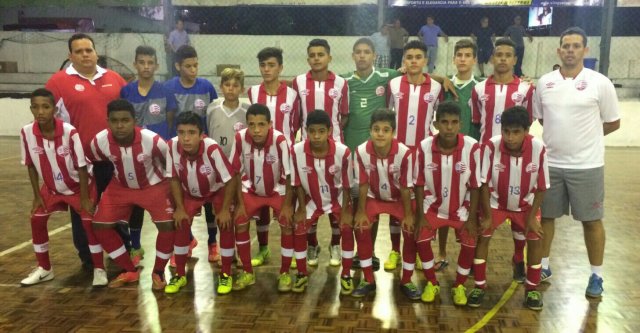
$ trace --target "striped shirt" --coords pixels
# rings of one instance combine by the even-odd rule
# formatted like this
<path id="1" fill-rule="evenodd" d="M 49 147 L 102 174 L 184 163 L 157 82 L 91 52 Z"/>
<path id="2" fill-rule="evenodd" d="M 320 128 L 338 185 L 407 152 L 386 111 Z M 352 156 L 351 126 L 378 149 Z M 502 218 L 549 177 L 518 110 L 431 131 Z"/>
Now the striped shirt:
<path id="1" fill-rule="evenodd" d="M 259 104 L 266 105 L 269 109 L 271 113 L 271 119 L 276 130 L 284 134 L 291 147 L 295 141 L 296 132 L 300 129 L 300 107 L 298 95 L 294 89 L 289 87 L 283 82 L 281 82 L 276 95 L 269 95 L 265 89 L 263 83 L 259 85 L 255 85 L 249 88 L 247 92 L 251 104 Z"/>
<path id="2" fill-rule="evenodd" d="M 413 155 L 410 149 L 396 139 L 394 139 L 391 145 L 391 150 L 386 158 L 380 158 L 376 155 L 373 144 L 370 140 L 358 146 L 356 153 L 355 178 L 356 184 L 360 185 L 369 184 L 368 197 L 384 201 L 396 202 L 401 200 L 400 193 L 400 189 L 413 187 Z"/>

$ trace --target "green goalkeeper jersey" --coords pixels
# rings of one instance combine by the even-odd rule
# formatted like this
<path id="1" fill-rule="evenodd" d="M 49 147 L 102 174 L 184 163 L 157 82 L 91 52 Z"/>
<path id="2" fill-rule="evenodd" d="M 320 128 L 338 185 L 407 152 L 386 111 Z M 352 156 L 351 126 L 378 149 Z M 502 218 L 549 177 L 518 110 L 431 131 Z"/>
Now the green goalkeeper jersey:
<path id="1" fill-rule="evenodd" d="M 461 107 L 460 132 L 477 140 L 480 138 L 480 133 L 478 127 L 472 123 L 471 95 L 475 85 L 479 82 L 472 76 L 470 80 L 465 82 L 460 82 L 454 75 L 451 80 L 455 87 L 458 98 L 457 104 Z M 450 93 L 446 91 L 445 96 L 445 100 L 454 100 L 454 96 Z"/>

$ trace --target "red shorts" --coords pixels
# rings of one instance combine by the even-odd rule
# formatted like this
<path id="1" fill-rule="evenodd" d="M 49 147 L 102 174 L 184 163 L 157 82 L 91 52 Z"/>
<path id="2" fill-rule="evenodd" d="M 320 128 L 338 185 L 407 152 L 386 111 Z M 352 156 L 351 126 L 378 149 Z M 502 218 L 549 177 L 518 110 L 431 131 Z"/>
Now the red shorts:
<path id="1" fill-rule="evenodd" d="M 397 220 L 401 222 L 405 217 L 403 204 L 401 201 L 395 202 L 389 202 L 367 197 L 366 200 L 366 211 L 367 217 L 372 224 L 378 222 L 379 216 L 381 214 L 389 214 L 392 220 Z M 415 201 L 412 200 L 412 208 L 415 212 Z"/>
<path id="2" fill-rule="evenodd" d="M 307 230 L 313 225 L 317 224 L 318 220 L 322 215 L 327 214 L 332 215 L 335 220 L 339 221 L 341 216 L 342 208 L 338 205 L 334 205 L 328 213 L 320 209 L 315 210 L 314 212 L 310 214 L 307 211 L 307 216 L 310 216 L 310 218 L 307 218 L 304 223 L 300 223 L 296 224 L 294 228 L 296 234 L 306 234 Z"/>
<path id="3" fill-rule="evenodd" d="M 185 210 L 186 214 L 192 219 L 196 214 L 200 212 L 203 205 L 209 202 L 213 203 L 212 204 L 213 208 L 215 214 L 219 213 L 222 208 L 224 199 L 224 189 L 221 189 L 212 196 L 202 198 L 198 197 L 194 197 L 185 192 L 183 195 L 183 203 Z"/>
<path id="4" fill-rule="evenodd" d="M 38 216 L 47 216 L 55 212 L 64 212 L 68 210 L 69 206 L 80 215 L 82 220 L 92 220 L 92 216 L 87 212 L 82 209 L 80 194 L 66 195 L 53 193 L 47 189 L 44 184 L 40 189 L 40 194 L 43 200 L 46 209 L 39 208 L 33 215 Z M 89 186 L 89 198 L 94 203 L 96 202 L 97 192 L 95 182 L 92 182 Z"/>
<path id="5" fill-rule="evenodd" d="M 512 230 L 523 233 L 526 229 L 526 221 L 529 211 L 521 211 L 521 212 L 501 210 L 497 209 L 492 209 L 492 226 L 481 235 L 484 237 L 488 237 L 492 236 L 495 230 L 501 225 L 502 225 L 507 218 L 510 219 L 512 226 Z M 533 232 L 529 232 L 526 236 L 527 239 L 532 240 L 537 240 L 540 238 Z M 537 219 L 540 220 L 540 211 L 536 216 Z"/>
<path id="6" fill-rule="evenodd" d="M 457 240 L 464 245 L 474 247 L 476 246 L 476 237 L 471 236 L 463 226 L 465 222 L 439 218 L 437 214 L 429 211 L 429 212 L 425 214 L 426 223 L 430 226 L 430 229 L 422 227 L 417 241 L 429 241 L 434 238 L 438 229 L 442 227 L 450 227 L 455 229 Z"/>
<path id="7" fill-rule="evenodd" d="M 274 212 L 274 216 L 279 217 L 282 206 L 284 203 L 285 196 L 277 194 L 267 197 L 259 196 L 255 194 L 242 192 L 245 211 L 247 215 L 244 217 L 239 218 L 234 222 L 238 225 L 245 224 L 249 222 L 251 216 L 258 214 L 261 210 L 261 208 L 265 208 L 271 207 Z M 280 225 L 283 225 L 282 221 L 280 221 Z"/>
<path id="8" fill-rule="evenodd" d="M 173 221 L 173 214 L 174 210 L 170 196 L 170 184 L 167 180 L 157 184 L 143 189 L 135 189 L 125 188 L 116 181 L 111 181 L 103 193 L 94 217 L 94 221 L 98 223 L 115 223 L 120 221 L 127 222 L 134 206 L 138 206 L 149 212 L 153 221 L 160 222 Z"/>

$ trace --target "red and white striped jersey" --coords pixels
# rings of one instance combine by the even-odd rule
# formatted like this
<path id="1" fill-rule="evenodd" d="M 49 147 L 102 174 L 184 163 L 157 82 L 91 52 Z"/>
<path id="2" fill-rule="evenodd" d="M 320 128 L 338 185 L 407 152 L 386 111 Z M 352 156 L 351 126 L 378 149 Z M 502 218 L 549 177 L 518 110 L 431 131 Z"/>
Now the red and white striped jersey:
<path id="1" fill-rule="evenodd" d="M 300 129 L 300 104 L 298 99 L 298 95 L 295 90 L 287 86 L 285 82 L 281 82 L 276 95 L 269 95 L 265 89 L 263 83 L 259 85 L 255 85 L 249 88 L 247 92 L 251 104 L 259 104 L 266 105 L 269 109 L 271 113 L 271 119 L 276 130 L 284 134 L 291 147 L 295 141 L 296 132 Z"/>
<path id="2" fill-rule="evenodd" d="M 492 138 L 483 146 L 482 151 L 483 158 L 481 175 L 483 183 L 488 185 L 491 193 L 490 202 L 492 208 L 496 209 L 514 211 L 527 211 L 533 203 L 535 192 L 545 191 L 549 188 L 550 184 L 546 154 L 546 149 L 542 141 L 530 135 L 526 136 L 523 143 L 520 157 L 511 156 L 504 145 L 501 134 Z"/>
<path id="3" fill-rule="evenodd" d="M 325 158 L 315 158 L 312 153 L 310 145 L 308 140 L 302 141 L 293 146 L 291 161 L 292 159 L 291 178 L 293 186 L 302 186 L 306 193 L 309 200 L 306 207 L 308 215 L 316 210 L 320 210 L 326 213 L 331 212 L 333 207 L 339 207 L 342 205 L 343 195 L 350 195 L 349 193 L 352 182 L 352 161 L 348 147 L 341 143 L 329 139 L 329 150 Z"/>
<path id="4" fill-rule="evenodd" d="M 271 196 L 275 194 L 284 195 L 286 188 L 286 178 L 290 173 L 289 146 L 285 136 L 280 132 L 272 128 L 269 131 L 264 147 L 260 148 L 254 146 L 252 138 L 247 129 L 244 129 L 236 133 L 235 142 L 231 154 L 231 163 L 234 171 L 240 174 L 241 178 L 243 192 L 255 194 L 259 196 Z"/>
<path id="5" fill-rule="evenodd" d="M 315 110 L 323 110 L 328 113 L 332 121 L 332 125 L 333 131 L 332 136 L 334 141 L 339 142 L 343 142 L 342 133 L 340 122 L 343 115 L 347 115 L 349 111 L 349 94 L 348 85 L 345 79 L 339 76 L 336 76 L 333 72 L 329 72 L 327 80 L 323 81 L 314 81 L 309 71 L 308 73 L 299 75 L 293 80 L 293 89 L 297 92 L 300 99 L 301 111 L 302 140 L 306 139 L 306 133 L 305 126 L 308 113 Z"/>
<path id="6" fill-rule="evenodd" d="M 457 221 L 466 221 L 469 215 L 468 208 L 470 201 L 470 194 L 468 190 L 474 188 L 479 188 L 481 184 L 480 151 L 480 145 L 472 138 L 458 133 L 458 144 L 453 153 L 448 155 L 442 154 L 437 145 L 438 135 L 426 139 L 422 141 L 417 151 L 415 177 L 415 186 L 424 186 L 425 194 L 423 209 L 425 213 L 429 212 L 436 213 L 439 218 Z"/>
<path id="7" fill-rule="evenodd" d="M 90 146 L 89 158 L 94 161 L 110 161 L 114 166 L 114 179 L 120 183 L 123 187 L 133 189 L 140 189 L 160 183 L 164 178 L 165 157 L 167 149 L 166 142 L 157 134 L 149 130 L 135 127 L 134 140 L 130 146 L 120 146 L 115 140 L 110 129 L 101 130 L 91 141 Z"/>
<path id="8" fill-rule="evenodd" d="M 54 119 L 55 129 L 53 141 L 44 138 L 36 121 L 25 126 L 21 129 L 21 163 L 26 166 L 34 166 L 43 182 L 50 192 L 63 195 L 71 195 L 80 193 L 80 183 L 78 169 L 88 165 L 84 153 L 78 132 L 73 126 L 58 119 Z"/>
<path id="9" fill-rule="evenodd" d="M 358 146 L 356 150 L 355 181 L 357 185 L 369 184 L 368 197 L 390 202 L 401 201 L 400 188 L 413 188 L 413 155 L 410 149 L 396 139 L 392 141 L 390 153 L 386 158 L 380 158 L 376 155 L 372 141 L 370 140 Z"/>
<path id="10" fill-rule="evenodd" d="M 392 79 L 389 83 L 389 89 L 387 89 L 387 102 L 390 109 L 395 110 L 397 127 L 396 134 L 397 139 L 402 143 L 411 148 L 415 148 L 423 139 L 433 134 L 433 124 L 434 113 L 438 105 L 444 98 L 442 86 L 427 74 L 424 74 L 426 80 L 419 86 L 409 83 L 407 76 L 405 75 Z"/>
<path id="11" fill-rule="evenodd" d="M 480 142 L 483 143 L 497 135 L 501 135 L 501 116 L 504 110 L 514 106 L 522 106 L 526 108 L 532 121 L 532 99 L 535 88 L 530 82 L 522 81 L 518 77 L 514 75 L 514 80 L 507 84 L 500 84 L 495 82 L 493 76 L 481 82 L 476 84 L 472 92 L 471 100 L 472 114 L 472 122 L 480 125 Z"/>
<path id="12" fill-rule="evenodd" d="M 213 139 L 206 137 L 201 141 L 197 153 L 195 157 L 190 157 L 183 149 L 176 136 L 168 142 L 168 148 L 166 156 L 166 178 L 179 178 L 184 193 L 188 193 L 191 197 L 204 198 L 212 196 L 228 182 L 235 174 L 227 158 L 218 143 Z"/>

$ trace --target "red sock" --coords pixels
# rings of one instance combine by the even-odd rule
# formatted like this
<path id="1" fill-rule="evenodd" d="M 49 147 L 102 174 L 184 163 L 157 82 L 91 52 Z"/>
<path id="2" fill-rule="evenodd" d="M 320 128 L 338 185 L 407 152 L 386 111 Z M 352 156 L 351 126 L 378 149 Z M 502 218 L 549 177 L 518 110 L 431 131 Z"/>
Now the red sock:
<path id="1" fill-rule="evenodd" d="M 541 277 L 541 264 L 536 264 L 538 265 L 528 265 L 527 268 L 526 278 L 525 285 L 525 290 L 529 291 L 531 290 L 535 290 L 538 285 L 539 285 Z"/>
<path id="2" fill-rule="evenodd" d="M 365 230 L 355 230 L 354 232 L 356 239 L 358 247 L 358 253 L 360 261 L 360 265 L 365 279 L 368 283 L 375 283 L 372 264 L 372 255 L 373 249 L 371 233 L 370 228 Z"/>
<path id="3" fill-rule="evenodd" d="M 297 269 L 299 273 L 304 275 L 308 275 L 306 263 L 306 254 L 307 248 L 308 234 L 294 234 L 294 249 L 296 260 L 297 265 Z"/>
<path id="4" fill-rule="evenodd" d="M 341 245 L 342 255 L 342 272 L 341 276 L 351 276 L 350 272 L 352 265 L 354 253 L 354 248 L 355 246 L 354 241 L 353 228 L 349 225 L 343 224 L 341 227 L 342 247 Z M 333 244 L 333 236 L 332 238 L 332 246 Z"/>
<path id="5" fill-rule="evenodd" d="M 171 231 L 159 231 L 156 240 L 156 258 L 154 268 L 154 272 L 164 272 L 167 263 L 171 256 L 172 252 L 174 248 L 174 241 L 175 233 L 172 229 Z M 179 276 L 185 276 L 185 267 L 186 261 L 182 266 L 181 271 L 176 258 L 176 262 L 177 272 Z M 187 250 L 188 252 L 188 245 Z"/>
<path id="6" fill-rule="evenodd" d="M 175 257 L 176 271 L 177 276 L 185 276 L 186 272 L 186 263 L 188 259 L 189 246 L 190 242 L 191 227 L 188 223 L 183 222 L 177 231 L 176 229 L 173 244 L 173 253 Z M 163 271 L 164 269 L 160 270 Z"/>
<path id="7" fill-rule="evenodd" d="M 476 258 L 473 265 L 474 271 L 475 284 L 476 288 L 480 288 L 482 289 L 486 288 L 486 260 L 482 260 Z"/>
<path id="8" fill-rule="evenodd" d="M 434 285 L 438 284 L 435 274 L 434 263 L 434 257 L 431 246 L 431 241 L 427 240 L 423 240 L 416 243 L 416 246 L 421 260 L 423 264 L 423 272 L 425 277 L 427 281 L 430 281 Z"/>
<path id="9" fill-rule="evenodd" d="M 411 278 L 413 274 L 415 265 L 416 257 L 416 245 L 413 233 L 411 233 L 404 231 L 402 231 L 404 239 L 402 253 L 403 268 L 402 273 L 401 284 L 406 284 L 411 282 Z"/>
<path id="10" fill-rule="evenodd" d="M 389 226 L 390 230 L 390 236 L 392 248 L 392 250 L 396 252 L 400 252 L 401 233 L 401 229 L 400 222 L 396 219 L 391 218 Z"/>
<path id="11" fill-rule="evenodd" d="M 243 266 L 243 270 L 248 273 L 253 273 L 251 262 L 251 247 L 249 231 L 246 230 L 242 232 L 236 232 L 236 247 L 238 251 L 238 254 L 242 262 Z"/>
<path id="12" fill-rule="evenodd" d="M 263 207 L 260 211 L 259 219 L 256 223 L 257 236 L 259 245 L 260 247 L 264 247 L 268 246 L 269 225 L 271 220 L 270 211 L 269 207 Z"/>
<path id="13" fill-rule="evenodd" d="M 31 219 L 32 241 L 34 248 L 36 258 L 39 266 L 46 270 L 50 270 L 51 267 L 48 249 L 49 247 L 49 240 L 47 228 L 47 223 L 50 216 L 40 216 L 32 215 Z"/>
<path id="14" fill-rule="evenodd" d="M 290 268 L 293 254 L 293 234 L 289 234 L 281 233 L 281 264 L 280 273 L 288 273 Z"/>
<path id="15" fill-rule="evenodd" d="M 317 231 L 317 221 L 316 224 L 313 225 L 308 229 L 307 234 L 307 241 L 309 246 L 318 246 Z"/>
<path id="16" fill-rule="evenodd" d="M 121 238 L 114 228 L 109 228 L 105 229 L 93 229 L 96 236 L 103 248 L 117 265 L 129 272 L 134 272 L 136 269 L 131 261 L 129 254 L 126 250 Z"/>
<path id="17" fill-rule="evenodd" d="M 103 251 L 102 247 L 98 241 L 93 230 L 91 220 L 82 220 L 82 224 L 84 229 L 87 236 L 89 247 L 91 253 L 92 261 L 94 268 L 104 269 L 105 268 L 104 264 Z"/>
<path id="18" fill-rule="evenodd" d="M 332 214 L 330 215 L 329 215 L 332 232 L 331 243 L 332 247 L 334 245 L 340 245 L 341 231 L 342 233 L 341 227 L 339 221 L 335 218 L 333 214 Z M 352 241 L 353 243 L 353 238 Z"/>
<path id="19" fill-rule="evenodd" d="M 458 259 L 458 266 L 457 270 L 456 279 L 454 286 L 455 287 L 462 285 L 466 282 L 473 260 L 475 252 L 475 246 L 469 246 L 462 244 Z"/>
<path id="20" fill-rule="evenodd" d="M 514 249 L 513 262 L 515 263 L 519 263 L 524 261 L 524 249 L 526 245 L 526 239 L 523 233 L 514 231 L 513 232 Z"/>
<path id="21" fill-rule="evenodd" d="M 234 229 L 235 228 L 231 227 L 227 229 L 219 228 L 220 234 L 220 247 L 221 261 L 222 265 L 221 272 L 231 276 L 231 267 L 233 260 L 235 248 L 235 240 Z"/>

